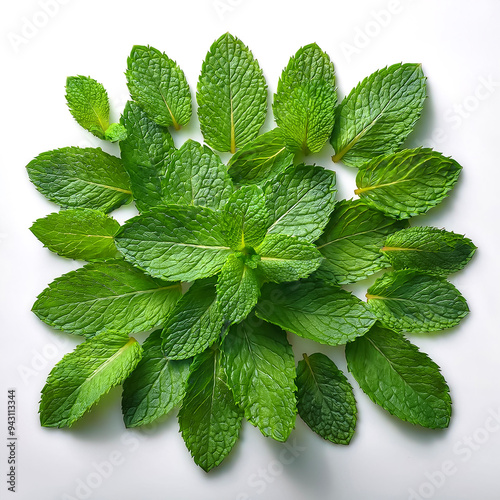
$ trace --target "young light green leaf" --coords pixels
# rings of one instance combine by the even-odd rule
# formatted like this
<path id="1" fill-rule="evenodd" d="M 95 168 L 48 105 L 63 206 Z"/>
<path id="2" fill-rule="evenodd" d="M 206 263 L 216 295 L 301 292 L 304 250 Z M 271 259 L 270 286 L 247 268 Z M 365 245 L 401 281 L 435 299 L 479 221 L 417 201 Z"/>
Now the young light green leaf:
<path id="1" fill-rule="evenodd" d="M 454 286 L 443 278 L 425 274 L 412 270 L 402 270 L 387 273 L 377 280 L 368 290 L 366 295 L 370 309 L 386 326 L 394 330 L 415 333 L 437 331 L 455 326 L 468 314 L 468 307 L 464 298 Z"/>
<path id="2" fill-rule="evenodd" d="M 161 335 L 163 340 L 162 347 L 167 359 L 186 359 L 204 351 L 220 338 L 224 324 L 223 317 L 218 303 L 214 279 L 197 280 L 177 303 L 167 320 Z"/>
<path id="3" fill-rule="evenodd" d="M 331 140 L 335 153 L 332 158 L 334 162 L 341 161 L 348 166 L 359 167 L 376 156 L 389 154 L 397 150 L 412 130 L 421 113 L 426 95 L 425 78 L 420 64 L 396 64 L 375 72 L 358 84 L 341 103 L 337 111 L 337 117 Z"/>
<path id="4" fill-rule="evenodd" d="M 320 353 L 315 353 L 310 356 L 304 355 L 304 359 L 299 362 L 297 368 L 297 406 L 300 417 L 315 432 L 325 439 L 337 444 L 349 444 L 355 430 L 357 410 L 352 388 L 345 376 L 328 357 Z"/>
<path id="5" fill-rule="evenodd" d="M 221 208 L 233 191 L 233 185 L 226 168 L 218 156 L 210 148 L 190 139 L 184 143 L 180 149 L 173 152 L 167 166 L 164 179 L 161 180 L 163 204 L 196 205 L 206 206 L 215 209 Z"/>
<path id="6" fill-rule="evenodd" d="M 67 332 L 90 337 L 104 331 L 118 331 L 129 334 L 148 330 L 164 322 L 168 314 L 182 293 L 179 284 L 160 281 L 149 277 L 122 260 L 114 262 L 88 264 L 81 268 L 70 272 L 54 280 L 39 296 L 32 309 L 35 314 L 48 325 Z"/>
<path id="7" fill-rule="evenodd" d="M 81 344 L 71 353 L 66 355 L 52 370 L 42 391 L 40 406 L 40 417 L 41 425 L 47 427 L 69 427 L 89 409 L 106 393 L 113 387 L 123 382 L 134 369 L 140 360 L 142 352 L 141 347 L 134 338 L 130 338 L 124 333 L 107 332 L 95 336 Z"/>
<path id="8" fill-rule="evenodd" d="M 221 220 L 217 213 L 208 208 L 199 206 L 171 206 L 155 207 L 151 211 L 128 220 L 115 238 L 117 247 L 126 259 L 152 276 L 169 280 L 191 281 L 213 275 L 220 270 L 231 251 L 226 237 L 221 231 Z"/>
<path id="9" fill-rule="evenodd" d="M 105 133 L 105 139 L 111 142 L 116 142 L 124 140 L 127 138 L 127 133 L 126 129 L 122 124 L 118 123 L 112 123 L 107 129 Z"/>
<path id="10" fill-rule="evenodd" d="M 434 274 L 445 275 L 462 270 L 473 256 L 476 248 L 472 241 L 464 236 L 433 227 L 420 227 L 416 226 L 402 230 L 391 235 L 387 238 L 381 251 L 388 259 L 394 269 L 414 269 Z"/>
<path id="11" fill-rule="evenodd" d="M 224 320 L 227 325 L 239 322 L 245 318 L 253 308 L 259 299 L 260 293 L 260 281 L 258 275 L 252 264 L 247 262 L 246 256 L 238 252 L 238 254 L 230 254 L 222 269 L 217 284 L 217 297 Z"/>
<path id="12" fill-rule="evenodd" d="M 188 123 L 191 117 L 192 110 L 190 89 L 183 72 L 178 65 L 165 54 L 150 46 L 141 46 L 135 45 L 127 61 L 127 69 L 126 74 L 128 87 L 133 100 L 137 102 L 150 118 L 160 125 L 166 127 L 173 126 L 177 130 Z"/>
<path id="13" fill-rule="evenodd" d="M 160 329 L 150 334 L 143 344 L 143 356 L 135 369 L 123 384 L 122 405 L 123 416 L 126 427 L 134 427 L 148 424 L 167 414 L 176 406 L 180 404 L 185 395 L 191 360 L 171 360 L 166 358 L 161 347 Z"/>
<path id="14" fill-rule="evenodd" d="M 88 148 L 66 147 L 42 153 L 29 163 L 26 168 L 31 181 L 40 192 L 50 200 L 65 208 L 90 208 L 108 212 L 132 200 L 132 195 L 129 178 L 120 159 L 103 152 L 100 148 Z"/>
<path id="15" fill-rule="evenodd" d="M 68 77 L 66 83 L 66 101 L 71 113 L 80 126 L 87 130 L 100 139 L 105 139 L 105 135 L 109 125 L 109 115 L 110 111 L 108 95 L 103 85 L 90 77 L 78 76 L 73 77 Z"/>
<path id="16" fill-rule="evenodd" d="M 274 95 L 273 110 L 277 125 L 281 128 L 288 146 L 294 151 L 301 150 L 306 153 L 316 153 L 320 151 L 331 135 L 335 120 L 335 109 L 337 102 L 334 67 L 328 55 L 320 49 L 318 45 L 314 43 L 301 48 L 290 60 L 283 72 L 278 83 L 277 93 Z"/>
<path id="17" fill-rule="evenodd" d="M 257 264 L 258 269 L 263 273 L 265 280 L 274 282 L 295 281 L 308 276 L 317 269 L 321 262 L 322 256 L 313 244 L 284 234 L 269 234 L 256 249 L 256 251 L 260 258 Z"/>
<path id="18" fill-rule="evenodd" d="M 228 165 L 228 173 L 236 184 L 262 184 L 272 179 L 278 174 L 293 163 L 294 154 L 286 145 L 282 132 L 279 128 L 275 128 L 270 131 L 260 135 L 248 143 L 234 154 L 231 158 Z"/>
<path id="19" fill-rule="evenodd" d="M 174 151 L 174 144 L 171 136 L 167 129 L 157 124 L 134 102 L 128 101 L 125 107 L 121 120 L 127 132 L 127 138 L 120 142 L 121 157 L 125 168 L 129 175 L 135 202 L 139 211 L 144 212 L 155 206 L 163 204 L 162 178 L 164 177 L 167 163 L 169 163 L 170 154 Z"/>
<path id="20" fill-rule="evenodd" d="M 385 215 L 381 212 L 370 207 L 360 200 L 343 200 L 336 205 L 329 222 L 324 232 L 316 242 L 317 247 L 324 259 L 316 274 L 320 278 L 335 284 L 352 283 L 369 276 L 379 270 L 390 265 L 381 253 L 380 248 L 388 235 L 407 226 L 407 221 L 399 221 Z"/>
<path id="21" fill-rule="evenodd" d="M 319 237 L 327 223 L 335 204 L 336 186 L 336 180 L 335 173 L 318 166 L 309 166 L 303 164 L 289 167 L 267 184 L 264 189 L 266 197 L 266 204 L 271 214 L 270 225 L 267 231 L 268 234 L 284 234 L 297 237 L 312 242 Z"/>
<path id="22" fill-rule="evenodd" d="M 451 413 L 451 401 L 448 387 L 437 365 L 425 354 L 407 340 L 402 335 L 376 325 L 365 335 L 346 345 L 346 357 L 349 370 L 357 381 L 362 389 L 374 402 L 402 420 L 428 428 L 447 428 Z"/>
<path id="23" fill-rule="evenodd" d="M 277 285 L 271 284 L 264 285 L 261 291 L 261 298 L 256 307 L 257 316 L 299 336 L 332 346 L 341 345 L 367 332 L 377 320 L 366 304 L 350 293 L 338 287 L 316 280 L 309 279 L 296 282 Z"/>
<path id="24" fill-rule="evenodd" d="M 70 209 L 51 214 L 34 222 L 30 230 L 48 249 L 64 257 L 89 261 L 116 259 L 120 256 L 114 242 L 114 237 L 120 227 L 117 221 L 101 212 L 90 209 Z"/>
<path id="25" fill-rule="evenodd" d="M 182 435 L 188 449 L 197 465 L 207 472 L 221 463 L 223 459 L 227 456 L 237 441 L 242 419 L 242 412 L 236 405 L 232 394 L 227 384 L 227 378 L 220 360 L 221 354 L 219 350 L 209 349 L 197 356 L 191 366 L 191 371 L 188 381 L 187 392 L 179 413 L 179 424 Z"/>
<path id="26" fill-rule="evenodd" d="M 279 328 L 259 320 L 252 314 L 243 323 L 233 326 L 224 341 L 223 348 L 223 363 L 228 377 L 228 381 L 238 405 L 244 409 L 246 419 L 261 430 L 264 436 L 280 441 L 285 441 L 294 427 L 296 414 L 295 385 L 295 366 L 293 352 L 284 332 Z"/>
<path id="27" fill-rule="evenodd" d="M 226 33 L 213 43 L 203 63 L 197 88 L 198 114 L 201 130 L 206 143 L 211 147 L 219 151 L 227 151 L 234 152 L 256 137 L 266 118 L 267 106 L 267 86 L 261 69 L 248 48 L 238 38 Z"/>
<path id="28" fill-rule="evenodd" d="M 266 207 L 266 200 L 262 189 L 256 185 L 243 186 L 231 195 L 224 207 L 223 217 L 224 231 L 231 247 L 235 250 L 242 251 L 246 249 L 255 247 L 261 243 L 265 236 L 269 223 L 269 213 Z"/>
<path id="29" fill-rule="evenodd" d="M 376 158 L 359 171 L 356 178 L 356 183 L 358 187 L 355 191 L 365 202 L 393 217 L 403 219 L 424 213 L 438 204 L 445 198 L 456 183 L 462 167 L 456 161 L 430 149 L 419 149 L 406 150 L 384 157 Z"/>

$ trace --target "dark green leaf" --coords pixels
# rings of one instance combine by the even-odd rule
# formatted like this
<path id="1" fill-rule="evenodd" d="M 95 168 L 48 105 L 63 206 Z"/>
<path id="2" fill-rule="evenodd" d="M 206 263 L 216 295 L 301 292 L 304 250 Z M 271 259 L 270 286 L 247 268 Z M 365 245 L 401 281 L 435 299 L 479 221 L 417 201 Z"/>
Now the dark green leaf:
<path id="1" fill-rule="evenodd" d="M 143 344 L 143 355 L 141 360 L 130 376 L 126 379 L 123 385 L 122 408 L 125 425 L 131 427 L 146 425 L 167 414 L 176 406 L 180 404 L 185 395 L 187 381 L 189 373 L 190 360 L 170 360 L 166 358 L 161 347 L 160 329 L 150 334 Z"/>
<path id="2" fill-rule="evenodd" d="M 376 325 L 371 331 L 346 346 L 346 356 L 349 370 L 353 375 L 364 392 L 376 403 L 400 419 L 429 428 L 444 428 L 448 426 L 451 413 L 451 401 L 448 387 L 437 365 L 424 353 L 399 334 Z"/>
<path id="3" fill-rule="evenodd" d="M 344 375 L 328 357 L 320 353 L 315 353 L 310 356 L 304 355 L 304 359 L 299 362 L 297 368 L 297 404 L 299 415 L 311 429 L 325 439 L 337 444 L 349 444 L 355 430 L 357 410 L 356 403 L 351 386 Z"/>

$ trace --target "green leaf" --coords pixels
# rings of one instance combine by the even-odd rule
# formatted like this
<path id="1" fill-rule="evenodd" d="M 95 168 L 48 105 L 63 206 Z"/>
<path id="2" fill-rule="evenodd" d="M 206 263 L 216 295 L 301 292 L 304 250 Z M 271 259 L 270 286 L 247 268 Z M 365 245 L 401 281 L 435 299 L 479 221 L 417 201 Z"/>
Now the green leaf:
<path id="1" fill-rule="evenodd" d="M 376 158 L 359 171 L 356 178 L 356 183 L 358 187 L 355 191 L 365 202 L 393 217 L 403 219 L 424 213 L 438 204 L 445 198 L 456 183 L 462 167 L 455 161 L 429 149 L 419 149 L 406 150 L 384 157 Z"/>
<path id="2" fill-rule="evenodd" d="M 388 327 L 397 331 L 405 331 L 415 333 L 437 331 L 455 326 L 468 314 L 468 307 L 464 298 L 454 286 L 443 278 L 425 274 L 412 270 L 403 270 L 386 273 L 369 288 L 367 293 L 368 305 L 375 315 Z"/>
<path id="3" fill-rule="evenodd" d="M 256 304 L 260 296 L 260 281 L 256 271 L 247 265 L 244 255 L 231 254 L 222 268 L 217 285 L 217 296 L 224 319 L 224 323 L 229 324 L 238 323 L 246 317 Z"/>
<path id="4" fill-rule="evenodd" d="M 65 208 L 90 208 L 108 212 L 122 205 L 131 201 L 130 180 L 120 159 L 103 152 L 100 148 L 89 148 L 68 147 L 41 153 L 27 165 L 28 174 L 31 181 L 42 194 L 52 201 Z"/>
<path id="5" fill-rule="evenodd" d="M 243 186 L 232 194 L 224 207 L 224 230 L 230 245 L 235 250 L 243 251 L 247 248 L 256 247 L 264 239 L 269 223 L 269 213 L 266 207 L 266 200 L 262 189 L 256 185 Z"/>
<path id="6" fill-rule="evenodd" d="M 198 114 L 201 130 L 206 143 L 211 147 L 219 151 L 227 151 L 234 152 L 256 137 L 266 118 L 267 106 L 267 86 L 261 69 L 248 48 L 244 45 L 242 41 L 226 33 L 213 43 L 203 63 L 197 89 Z"/>
<path id="7" fill-rule="evenodd" d="M 177 303 L 167 320 L 161 335 L 163 340 L 162 347 L 168 359 L 182 359 L 189 358 L 205 350 L 219 339 L 224 323 L 217 299 L 214 279 L 196 281 Z"/>
<path id="8" fill-rule="evenodd" d="M 396 64 L 375 72 L 358 84 L 341 103 L 337 111 L 337 117 L 331 140 L 335 153 L 332 159 L 336 162 L 341 160 L 348 166 L 359 167 L 376 156 L 390 154 L 397 150 L 412 130 L 421 113 L 426 96 L 425 78 L 420 64 Z"/>
<path id="9" fill-rule="evenodd" d="M 274 326 L 261 321 L 252 314 L 243 323 L 233 326 L 224 341 L 223 348 L 223 362 L 230 386 L 237 402 L 244 410 L 246 419 L 261 430 L 264 436 L 280 441 L 285 441 L 294 427 L 296 414 L 295 385 L 295 366 L 292 348 L 287 340 L 285 332 Z"/>
<path id="10" fill-rule="evenodd" d="M 47 427 L 69 427 L 89 409 L 106 393 L 113 387 L 123 382 L 134 369 L 140 360 L 142 351 L 141 347 L 134 338 L 130 338 L 124 333 L 107 332 L 96 336 L 79 345 L 72 353 L 66 355 L 52 370 L 42 391 L 40 406 L 40 417 L 41 425 Z"/>
<path id="11" fill-rule="evenodd" d="M 387 257 L 394 269 L 414 269 L 434 274 L 447 275 L 463 269 L 475 253 L 476 247 L 471 240 L 462 235 L 432 227 L 411 227 L 390 235 L 386 240 L 381 252 Z"/>
<path id="12" fill-rule="evenodd" d="M 242 412 L 236 405 L 232 394 L 227 384 L 227 378 L 220 361 L 221 355 L 220 351 L 211 349 L 198 355 L 192 363 L 186 395 L 179 413 L 179 423 L 181 432 L 187 447 L 194 459 L 195 463 L 207 472 L 221 463 L 223 459 L 227 456 L 237 441 L 242 420 Z"/>
<path id="13" fill-rule="evenodd" d="M 151 211 L 128 220 L 115 238 L 118 249 L 128 261 L 155 277 L 172 280 L 192 281 L 199 278 L 208 277 L 218 272 L 231 252 L 226 236 L 220 230 L 221 223 L 218 214 L 208 208 L 199 206 L 171 206 L 155 207 Z"/>
<path id="14" fill-rule="evenodd" d="M 125 140 L 127 137 L 127 133 L 126 129 L 122 124 L 118 123 L 113 123 L 107 128 L 105 135 L 105 139 L 111 142 L 115 142 Z"/>
<path id="15" fill-rule="evenodd" d="M 148 424 L 167 414 L 176 406 L 180 404 L 185 395 L 191 360 L 171 360 L 166 358 L 162 351 L 161 344 L 160 329 L 150 334 L 143 344 L 143 356 L 135 369 L 123 384 L 122 409 L 126 427 L 134 427 Z"/>
<path id="16" fill-rule="evenodd" d="M 226 168 L 218 156 L 210 148 L 190 139 L 183 144 L 181 148 L 173 153 L 167 166 L 165 176 L 162 182 L 163 204 L 196 205 L 200 205 L 215 209 L 221 208 L 233 191 L 233 185 Z"/>
<path id="17" fill-rule="evenodd" d="M 315 353 L 310 356 L 304 355 L 304 359 L 299 362 L 297 368 L 297 404 L 299 415 L 311 429 L 325 439 L 337 444 L 348 444 L 354 434 L 357 416 L 356 403 L 351 386 L 344 375 L 328 357 L 320 353 Z"/>
<path id="18" fill-rule="evenodd" d="M 311 279 L 277 285 L 269 284 L 264 286 L 261 291 L 261 299 L 257 305 L 256 310 L 257 316 L 299 336 L 332 346 L 341 345 L 367 332 L 375 322 L 376 318 L 370 311 L 366 304 L 350 293 L 338 287 L 316 280 Z"/>
<path id="19" fill-rule="evenodd" d="M 117 221 L 101 212 L 90 209 L 71 209 L 51 214 L 34 222 L 30 229 L 35 236 L 50 250 L 64 257 L 89 261 L 114 259 L 120 256 L 114 242 L 114 236 L 121 227 Z"/>
<path id="20" fill-rule="evenodd" d="M 171 136 L 167 129 L 157 124 L 134 102 L 128 101 L 125 107 L 121 120 L 127 132 L 127 138 L 120 142 L 121 155 L 124 166 L 130 177 L 132 189 L 137 208 L 141 213 L 153 207 L 163 204 L 163 195 L 162 180 L 165 175 L 166 166 L 169 161 L 170 155 L 174 148 L 174 144 Z"/>
<path id="21" fill-rule="evenodd" d="M 448 387 L 437 365 L 424 353 L 399 334 L 376 325 L 369 333 L 346 345 L 346 356 L 349 370 L 357 381 L 362 389 L 374 402 L 402 420 L 428 428 L 447 428 L 451 413 L 451 401 Z"/>
<path id="22" fill-rule="evenodd" d="M 320 151 L 331 135 L 335 120 L 335 109 L 337 102 L 334 67 L 328 55 L 319 48 L 317 44 L 313 43 L 299 49 L 295 55 L 290 60 L 283 72 L 278 83 L 277 93 L 274 95 L 273 110 L 277 125 L 282 129 L 288 146 L 294 151 L 301 150 L 307 153 L 316 153 Z"/>
<path id="23" fill-rule="evenodd" d="M 39 296 L 32 309 L 35 314 L 48 325 L 67 332 L 91 337 L 100 332 L 116 330 L 126 334 L 146 331 L 164 322 L 168 314 L 181 294 L 180 284 L 162 282 L 149 277 L 121 260 L 116 262 L 87 264 L 82 268 L 70 272 L 54 280 Z"/>
<path id="24" fill-rule="evenodd" d="M 271 224 L 268 230 L 268 234 L 284 234 L 297 237 L 312 242 L 318 238 L 328 222 L 330 214 L 335 205 L 336 185 L 335 173 L 318 166 L 301 165 L 291 166 L 266 185 L 264 189 L 268 209 L 271 213 Z"/>
<path id="25" fill-rule="evenodd" d="M 335 284 L 352 283 L 369 276 L 390 264 L 381 252 L 380 248 L 388 235 L 407 226 L 407 221 L 397 221 L 370 207 L 360 200 L 343 200 L 336 205 L 329 222 L 324 232 L 316 242 L 317 247 L 324 258 L 316 274 L 320 278 Z"/>
<path id="26" fill-rule="evenodd" d="M 236 184 L 263 184 L 267 181 L 273 178 L 293 163 L 294 154 L 286 145 L 282 131 L 278 128 L 277 128 L 258 136 L 235 153 L 231 158 L 228 165 L 228 173 Z"/>
<path id="27" fill-rule="evenodd" d="M 172 126 L 177 130 L 188 123 L 191 117 L 192 110 L 190 89 L 183 72 L 178 65 L 165 54 L 150 46 L 141 46 L 135 45 L 127 61 L 127 69 L 126 74 L 128 87 L 133 100 L 137 102 L 150 118 L 160 125 L 167 127 Z"/>
<path id="28" fill-rule="evenodd" d="M 285 281 L 294 281 L 306 277 L 316 270 L 320 264 L 322 259 L 321 255 L 313 244 L 293 237 L 282 234 L 269 234 L 263 241 L 256 250 L 261 259 L 258 262 L 258 268 L 264 275 L 266 281 L 272 281 L 277 283 Z"/>
<path id="29" fill-rule="evenodd" d="M 108 95 L 103 85 L 90 77 L 78 76 L 73 77 L 68 77 L 66 83 L 66 101 L 72 115 L 81 127 L 87 130 L 100 139 L 105 139 L 105 133 L 109 126 L 109 115 L 110 111 Z"/>

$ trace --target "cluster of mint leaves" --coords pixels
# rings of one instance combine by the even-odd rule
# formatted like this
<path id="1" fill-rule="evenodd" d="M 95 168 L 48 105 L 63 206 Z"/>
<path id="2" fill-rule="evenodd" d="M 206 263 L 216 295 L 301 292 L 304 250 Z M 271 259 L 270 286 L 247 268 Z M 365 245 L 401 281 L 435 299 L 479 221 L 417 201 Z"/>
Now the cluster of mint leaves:
<path id="1" fill-rule="evenodd" d="M 267 84 L 257 61 L 240 39 L 226 33 L 213 43 L 203 63 L 196 94 L 199 123 L 206 146 L 190 139 L 177 148 L 171 135 L 189 122 L 192 114 L 191 92 L 182 69 L 165 54 L 151 47 L 133 46 L 126 73 L 130 97 L 118 123 L 109 124 L 109 100 L 103 85 L 88 77 L 68 78 L 66 101 L 77 122 L 100 139 L 119 142 L 121 159 L 96 148 L 68 147 L 42 153 L 27 165 L 29 177 L 39 191 L 63 209 L 33 223 L 32 233 L 53 252 L 89 263 L 58 278 L 40 294 L 32 310 L 45 324 L 86 339 L 52 369 L 40 399 L 41 425 L 51 427 L 71 426 L 113 386 L 123 383 L 122 409 L 127 428 L 149 424 L 177 407 L 181 434 L 196 463 L 207 471 L 221 463 L 237 441 L 243 417 L 273 439 L 285 442 L 294 426 L 297 412 L 312 430 L 333 443 L 348 444 L 354 433 L 357 415 L 352 386 L 330 358 L 321 353 L 305 354 L 297 364 L 286 331 L 329 346 L 344 346 L 348 369 L 367 396 L 398 418 L 428 428 L 448 427 L 451 413 L 450 391 L 437 365 L 403 335 L 409 333 L 435 332 L 456 326 L 468 312 L 466 301 L 446 277 L 466 266 L 476 248 L 466 237 L 434 227 L 408 226 L 410 217 L 423 214 L 443 200 L 457 181 L 461 168 L 457 162 L 431 149 L 400 149 L 421 113 L 426 95 L 425 78 L 419 64 L 394 64 L 363 79 L 338 105 L 334 68 L 328 55 L 314 43 L 299 49 L 282 72 L 272 104 L 276 127 L 260 135 L 267 113 Z M 299 161 L 321 151 L 329 141 L 334 149 L 333 161 L 358 169 L 354 199 L 337 201 L 335 172 Z M 361 300 L 343 287 L 384 269 Z M 122 225 L 107 214 L 132 200 L 140 213 Z M 129 335 L 150 331 L 142 345 Z M 227 166 L 215 151 L 232 153 Z"/>

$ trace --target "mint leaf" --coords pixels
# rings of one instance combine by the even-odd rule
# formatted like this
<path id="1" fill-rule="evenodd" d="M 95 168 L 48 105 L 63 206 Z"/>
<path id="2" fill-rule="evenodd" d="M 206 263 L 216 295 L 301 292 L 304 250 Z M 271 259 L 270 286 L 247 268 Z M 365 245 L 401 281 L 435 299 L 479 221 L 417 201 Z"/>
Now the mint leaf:
<path id="1" fill-rule="evenodd" d="M 123 333 L 134 333 L 148 330 L 163 322 L 181 294 L 180 284 L 162 282 L 145 275 L 125 262 L 116 260 L 115 262 L 87 264 L 82 268 L 69 272 L 53 281 L 39 296 L 32 309 L 35 314 L 48 325 L 67 332 L 90 337 L 103 331 L 119 331 Z"/>
<path id="2" fill-rule="evenodd" d="M 162 179 L 163 204 L 196 205 L 201 205 L 216 209 L 221 208 L 233 190 L 232 182 L 225 166 L 220 159 L 211 149 L 192 140 L 187 140 L 180 149 L 173 152 L 167 166 L 164 179 Z"/>
<path id="3" fill-rule="evenodd" d="M 121 121 L 127 132 L 127 138 L 120 142 L 121 157 L 125 168 L 129 175 L 135 202 L 139 211 L 143 212 L 155 206 L 163 204 L 162 180 L 171 153 L 174 149 L 174 144 L 171 136 L 167 129 L 159 125 L 148 117 L 138 104 L 128 101 L 123 112 Z"/>
<path id="4" fill-rule="evenodd" d="M 269 219 L 269 213 L 266 207 L 266 200 L 262 189 L 256 185 L 243 186 L 232 194 L 224 207 L 224 219 L 225 231 L 229 243 L 232 249 L 241 251 L 257 246 L 264 239 L 268 225 Z"/>
<path id="5" fill-rule="evenodd" d="M 161 335 L 163 340 L 162 347 L 166 356 L 170 359 L 185 359 L 200 353 L 212 345 L 220 336 L 224 324 L 223 317 L 218 304 L 214 279 L 196 281 L 177 303 L 167 320 Z"/>
<path id="6" fill-rule="evenodd" d="M 462 167 L 455 161 L 429 149 L 419 149 L 406 150 L 384 157 L 378 157 L 367 164 L 357 173 L 356 182 L 358 188 L 354 192 L 372 206 L 395 218 L 404 219 L 427 212 L 431 208 L 437 205 L 445 198 L 456 183 Z"/>
<path id="7" fill-rule="evenodd" d="M 128 87 L 133 100 L 137 102 L 150 118 L 160 125 L 167 127 L 172 126 L 177 130 L 188 123 L 192 113 L 190 89 L 183 72 L 178 65 L 165 54 L 150 46 L 141 46 L 135 45 L 127 61 L 127 69 L 126 74 Z"/>
<path id="8" fill-rule="evenodd" d="M 260 295 L 260 281 L 255 269 L 251 268 L 245 261 L 245 256 L 241 254 L 230 254 L 222 269 L 217 284 L 217 295 L 225 324 L 237 323 L 244 319 L 253 308 L 257 302 Z"/>
<path id="9" fill-rule="evenodd" d="M 277 125 L 282 129 L 287 143 L 292 150 L 301 150 L 307 153 L 316 153 L 320 151 L 330 136 L 335 122 L 335 108 L 337 101 L 334 67 L 328 55 L 320 49 L 318 45 L 313 43 L 299 49 L 295 55 L 290 60 L 283 72 L 278 83 L 277 93 L 274 95 L 273 110 Z"/>
<path id="10" fill-rule="evenodd" d="M 317 247 L 324 259 L 316 274 L 320 278 L 335 284 L 352 283 L 369 276 L 390 264 L 381 252 L 380 248 L 388 235 L 407 226 L 407 221 L 397 221 L 370 207 L 360 200 L 343 200 L 336 205 L 324 232 L 316 242 Z"/>
<path id="11" fill-rule="evenodd" d="M 420 270 L 429 273 L 444 275 L 456 272 L 464 268 L 474 254 L 476 247 L 471 240 L 462 235 L 432 227 L 411 227 L 392 234 L 387 238 L 381 251 L 388 259 L 395 270 L 408 268 Z"/>
<path id="12" fill-rule="evenodd" d="M 66 100 L 71 113 L 80 126 L 87 130 L 100 139 L 105 139 L 105 133 L 109 126 L 109 115 L 110 111 L 108 95 L 103 85 L 90 77 L 78 76 L 73 77 L 68 77 L 66 83 Z"/>
<path id="13" fill-rule="evenodd" d="M 232 394 L 227 384 L 227 378 L 220 361 L 221 355 L 219 350 L 210 349 L 196 356 L 191 366 L 186 395 L 179 413 L 179 423 L 183 439 L 196 464 L 207 472 L 221 463 L 223 459 L 227 456 L 237 441 L 242 419 L 242 412 L 236 405 Z"/>
<path id="14" fill-rule="evenodd" d="M 103 152 L 100 148 L 89 148 L 67 147 L 42 153 L 29 163 L 26 168 L 31 181 L 40 192 L 50 200 L 65 208 L 90 208 L 108 212 L 122 205 L 131 201 L 131 194 L 129 177 L 124 169 L 120 159 Z"/>
<path id="15" fill-rule="evenodd" d="M 40 417 L 41 425 L 47 427 L 69 427 L 77 420 L 106 393 L 114 386 L 121 383 L 134 369 L 141 358 L 142 349 L 135 339 L 129 337 L 124 333 L 118 333 L 107 332 L 96 336 L 79 345 L 72 353 L 66 355 L 52 370 L 42 391 L 40 406 Z"/>
<path id="16" fill-rule="evenodd" d="M 127 132 L 125 128 L 122 124 L 118 123 L 113 123 L 107 128 L 105 135 L 105 139 L 111 142 L 115 142 L 125 140 L 127 137 Z"/>
<path id="17" fill-rule="evenodd" d="M 180 404 L 185 395 L 187 381 L 189 374 L 190 360 L 171 360 L 166 358 L 162 351 L 161 344 L 160 329 L 151 333 L 142 346 L 143 350 L 143 356 L 135 369 L 123 384 L 122 409 L 126 427 L 134 427 L 148 424 L 167 414 L 176 406 Z"/>
<path id="18" fill-rule="evenodd" d="M 425 354 L 401 335 L 377 325 L 364 336 L 346 345 L 346 356 L 349 370 L 357 381 L 362 389 L 372 400 L 397 417 L 408 422 L 430 428 L 447 428 L 451 413 L 451 401 L 448 387 L 437 365 Z"/>
<path id="19" fill-rule="evenodd" d="M 412 130 L 421 113 L 426 95 L 425 78 L 420 64 L 396 64 L 375 72 L 358 84 L 341 103 L 337 111 L 337 117 L 331 140 L 335 153 L 332 159 L 336 162 L 341 160 L 348 166 L 359 167 L 376 156 L 389 154 L 397 150 Z"/>
<path id="20" fill-rule="evenodd" d="M 256 137 L 266 118 L 267 106 L 267 86 L 261 69 L 248 48 L 238 38 L 226 33 L 213 43 L 203 63 L 197 89 L 198 114 L 201 130 L 206 143 L 211 147 L 219 151 L 227 151 L 234 152 Z"/>
<path id="21" fill-rule="evenodd" d="M 325 439 L 337 444 L 348 444 L 352 438 L 355 430 L 357 410 L 356 403 L 351 386 L 344 375 L 328 357 L 320 353 L 315 353 L 310 356 L 304 355 L 304 359 L 299 362 L 297 368 L 297 407 L 300 416 L 311 429 Z"/>
<path id="22" fill-rule="evenodd" d="M 375 315 L 388 327 L 397 331 L 403 331 L 415 333 L 437 331 L 455 326 L 469 313 L 466 301 L 455 287 L 445 279 L 411 270 L 403 270 L 386 273 L 369 288 L 367 293 L 368 305 Z"/>
<path id="23" fill-rule="evenodd" d="M 293 237 L 282 234 L 269 234 L 263 241 L 256 250 L 260 258 L 257 265 L 259 270 L 263 273 L 265 280 L 274 282 L 293 281 L 306 277 L 318 268 L 322 259 L 321 255 L 313 244 L 307 242 Z"/>
<path id="24" fill-rule="evenodd" d="M 114 259 L 120 256 L 114 242 L 114 236 L 121 227 L 117 221 L 101 212 L 90 209 L 70 209 L 51 214 L 34 222 L 30 230 L 48 249 L 64 257 L 89 261 Z"/>
<path id="25" fill-rule="evenodd" d="M 267 229 L 268 234 L 284 234 L 297 237 L 312 242 L 319 237 L 327 223 L 335 204 L 336 186 L 336 180 L 335 173 L 318 166 L 309 166 L 302 164 L 289 167 L 267 184 L 264 188 L 267 206 L 271 214 L 271 226 Z"/>
<path id="26" fill-rule="evenodd" d="M 350 293 L 338 287 L 316 280 L 309 279 L 289 284 L 272 285 L 264 285 L 261 291 L 261 298 L 256 308 L 256 315 L 260 318 L 277 325 L 286 330 L 305 338 L 311 339 L 320 343 L 334 346 L 343 344 L 367 332 L 375 322 L 375 317 L 364 303 Z"/>
<path id="27" fill-rule="evenodd" d="M 226 236 L 220 231 L 220 216 L 209 208 L 198 206 L 171 206 L 155 207 L 149 212 L 131 219 L 125 223 L 115 239 L 118 250 L 134 265 L 143 269 L 152 276 L 169 280 L 178 280 L 189 281 L 210 276 L 218 272 L 231 252 Z"/>
<path id="28" fill-rule="evenodd" d="M 286 145 L 282 131 L 278 128 L 277 128 L 258 136 L 244 146 L 233 155 L 230 160 L 228 166 L 228 173 L 236 184 L 263 184 L 267 181 L 273 178 L 293 163 L 294 154 Z"/>
<path id="29" fill-rule="evenodd" d="M 295 385 L 295 366 L 292 348 L 287 340 L 285 332 L 274 326 L 260 321 L 252 314 L 243 323 L 231 327 L 222 347 L 224 367 L 228 377 L 228 381 L 237 402 L 244 410 L 246 419 L 261 430 L 264 436 L 280 441 L 285 441 L 294 427 L 296 414 Z"/>

